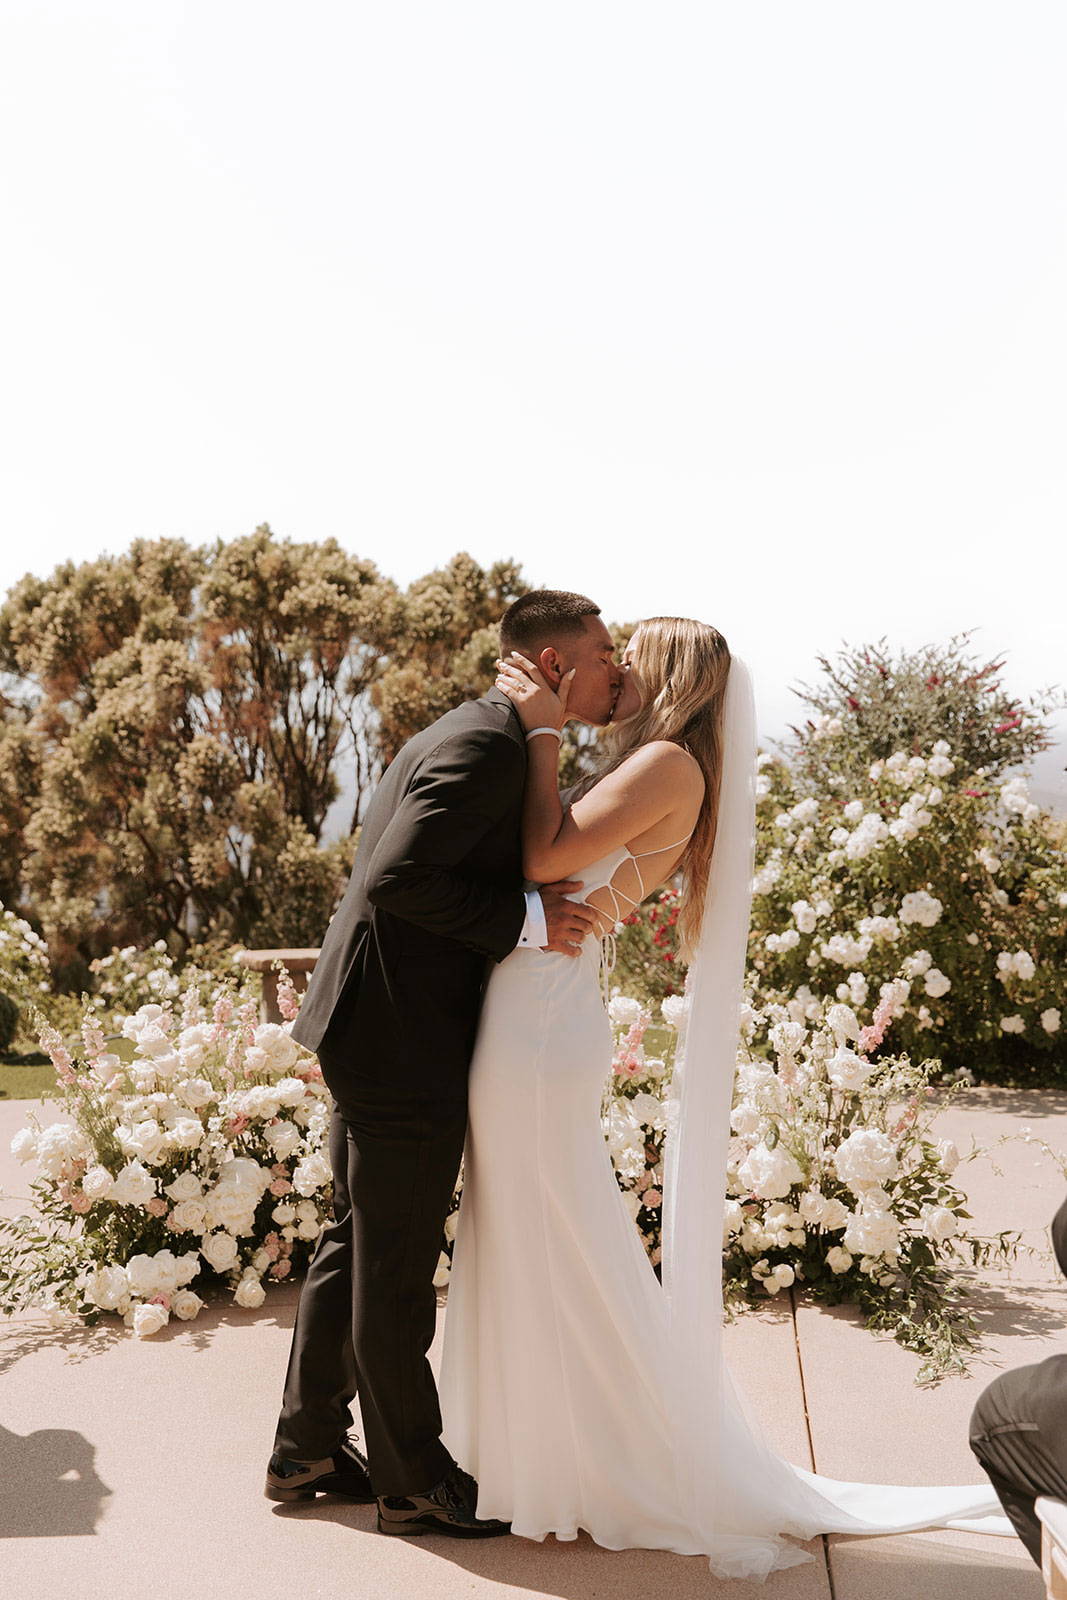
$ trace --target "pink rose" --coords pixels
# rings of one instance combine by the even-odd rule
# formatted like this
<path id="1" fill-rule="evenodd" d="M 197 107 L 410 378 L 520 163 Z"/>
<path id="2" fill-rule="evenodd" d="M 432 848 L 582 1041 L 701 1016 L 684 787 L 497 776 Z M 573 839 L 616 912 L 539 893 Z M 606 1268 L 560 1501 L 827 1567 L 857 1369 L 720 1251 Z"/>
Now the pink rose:
<path id="1" fill-rule="evenodd" d="M 160 1293 L 153 1297 L 148 1303 L 153 1304 L 159 1304 L 169 1311 L 170 1307 L 170 1296 L 166 1294 Z"/>
<path id="2" fill-rule="evenodd" d="M 648 1189 L 644 1196 L 643 1202 L 646 1208 L 655 1208 L 662 1204 L 662 1194 L 659 1190 L 653 1189 Z"/>
<path id="3" fill-rule="evenodd" d="M 292 1191 L 292 1183 L 286 1178 L 278 1177 L 273 1180 L 269 1186 L 269 1190 L 272 1195 L 280 1197 Z"/>
<path id="4" fill-rule="evenodd" d="M 277 1260 L 280 1254 L 281 1240 L 279 1235 L 275 1232 L 271 1232 L 266 1235 L 263 1242 L 263 1247 L 272 1260 Z"/>
<path id="5" fill-rule="evenodd" d="M 145 1209 L 152 1215 L 156 1217 L 162 1217 L 166 1215 L 169 1208 L 167 1202 L 159 1196 L 154 1196 L 145 1203 Z"/>
<path id="6" fill-rule="evenodd" d="M 92 1202 L 88 1196 L 81 1191 L 79 1191 L 71 1197 L 70 1204 L 72 1209 L 75 1213 L 84 1214 L 89 1210 Z"/>
<path id="7" fill-rule="evenodd" d="M 286 1277 L 291 1272 L 291 1263 L 286 1259 L 277 1260 L 269 1270 L 272 1277 L 276 1279 L 281 1279 Z"/>

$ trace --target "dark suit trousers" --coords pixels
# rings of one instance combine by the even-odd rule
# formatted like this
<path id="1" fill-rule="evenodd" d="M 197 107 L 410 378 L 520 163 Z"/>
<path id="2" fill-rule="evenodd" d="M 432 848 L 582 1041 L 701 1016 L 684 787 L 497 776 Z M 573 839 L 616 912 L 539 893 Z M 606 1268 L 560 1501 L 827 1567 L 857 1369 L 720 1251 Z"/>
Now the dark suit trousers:
<path id="1" fill-rule="evenodd" d="M 1034 1561 L 1041 1566 L 1041 1526 L 1034 1509 L 1036 1498 L 1043 1495 L 1067 1501 L 1067 1355 L 1055 1355 L 1041 1362 L 998 1375 L 981 1393 L 972 1414 L 969 1431 L 971 1448 L 992 1483 L 1005 1512 Z"/>
<path id="2" fill-rule="evenodd" d="M 467 1119 L 466 1099 L 403 1098 L 378 1085 L 335 1098 L 330 1131 L 330 1157 L 333 1170 L 333 1215 L 320 1237 L 301 1292 L 275 1443 L 281 1454 L 299 1460 L 319 1460 L 336 1452 L 352 1424 L 351 1401 L 358 1394 L 371 1479 L 376 1495 L 398 1495 L 427 1490 L 439 1481 L 452 1462 L 440 1439 L 441 1421 L 437 1390 L 426 1355 L 435 1332 L 436 1294 L 433 1285 L 447 1215 L 461 1160 Z M 331 1086 L 344 1078 L 326 1067 Z"/>

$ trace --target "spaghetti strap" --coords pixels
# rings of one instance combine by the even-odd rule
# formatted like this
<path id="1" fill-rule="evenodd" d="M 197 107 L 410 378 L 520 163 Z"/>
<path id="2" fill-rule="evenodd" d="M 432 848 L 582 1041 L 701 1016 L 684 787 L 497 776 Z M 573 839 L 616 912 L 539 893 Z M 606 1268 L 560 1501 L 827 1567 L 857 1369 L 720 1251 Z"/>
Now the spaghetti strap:
<path id="1" fill-rule="evenodd" d="M 676 847 L 687 842 L 692 836 L 692 829 L 684 838 L 667 845 L 661 846 L 649 851 L 635 853 L 628 851 L 631 859 L 638 860 L 654 854 L 663 853 L 668 850 Z"/>

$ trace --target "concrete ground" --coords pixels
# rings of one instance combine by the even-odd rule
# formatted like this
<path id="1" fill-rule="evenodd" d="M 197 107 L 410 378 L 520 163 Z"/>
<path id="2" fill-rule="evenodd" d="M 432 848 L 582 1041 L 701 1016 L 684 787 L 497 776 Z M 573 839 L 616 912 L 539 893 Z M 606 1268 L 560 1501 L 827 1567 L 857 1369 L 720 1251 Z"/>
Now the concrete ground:
<path id="1" fill-rule="evenodd" d="M 408 1545 L 373 1532 L 373 1509 L 325 1499 L 292 1508 L 269 1503 L 261 1492 L 293 1321 L 297 1289 L 278 1286 L 258 1313 L 221 1303 L 143 1343 L 114 1323 L 92 1330 L 50 1331 L 29 1315 L 0 1321 L 0 1527 L 4 1592 L 54 1600 L 76 1593 L 87 1600 L 144 1592 L 159 1600 L 223 1593 L 235 1600 L 276 1593 L 300 1600 L 364 1600 L 413 1595 L 430 1600 L 516 1595 L 574 1600 L 656 1600 L 659 1595 L 806 1600 L 935 1600 L 965 1592 L 971 1600 L 1041 1600 L 1041 1577 L 1017 1540 L 947 1531 L 874 1538 L 831 1537 L 812 1541 L 813 1562 L 772 1576 L 764 1585 L 717 1581 L 702 1559 L 657 1552 L 601 1550 L 584 1536 L 574 1544 L 504 1539 L 466 1545 L 436 1537 Z M 995 1373 L 1067 1349 L 1065 1288 L 1049 1255 L 977 1279 L 974 1298 L 986 1346 L 967 1377 L 922 1390 L 913 1386 L 919 1358 L 866 1331 L 848 1308 L 829 1311 L 782 1297 L 728 1325 L 726 1339 L 731 1368 L 778 1451 L 833 1478 L 903 1483 L 967 1483 L 982 1479 L 967 1445 L 967 1420 L 977 1395 Z M 1047 1226 L 1066 1188 L 1060 1166 L 1033 1143 L 1018 1140 L 994 1150 L 995 1161 L 968 1162 L 958 1171 L 980 1231 L 1018 1227 L 1038 1249 L 1048 1251 Z M 938 1131 L 968 1149 L 972 1134 L 984 1144 L 1025 1129 L 1067 1153 L 1067 1093 L 973 1089 L 939 1120 Z M 18 1195 L 25 1179 L 7 1149 L 30 1104 L 0 1104 L 0 1189 Z"/>

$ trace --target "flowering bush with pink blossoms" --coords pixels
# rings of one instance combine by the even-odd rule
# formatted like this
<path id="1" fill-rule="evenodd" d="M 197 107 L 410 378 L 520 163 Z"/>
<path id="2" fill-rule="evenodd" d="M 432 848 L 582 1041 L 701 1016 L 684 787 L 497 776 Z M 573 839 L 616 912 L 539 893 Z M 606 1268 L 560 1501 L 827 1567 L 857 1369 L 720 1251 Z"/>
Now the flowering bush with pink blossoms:
<path id="1" fill-rule="evenodd" d="M 46 1023 L 40 1037 L 57 1070 L 56 1098 L 65 1118 L 43 1128 L 35 1118 L 12 1140 L 13 1153 L 37 1172 L 30 1184 L 33 1211 L 0 1223 L 0 1311 L 40 1308 L 56 1324 L 116 1312 L 141 1337 L 158 1332 L 172 1317 L 191 1321 L 205 1304 L 195 1288 L 225 1284 L 238 1305 L 255 1308 L 265 1299 L 265 1286 L 302 1268 L 315 1245 L 330 1201 L 331 1171 L 324 1147 L 331 1101 L 316 1060 L 289 1037 L 299 1001 L 285 975 L 279 992 L 285 1023 L 261 1024 L 256 1002 L 219 986 L 207 1007 L 198 980 L 178 995 L 140 1006 L 109 1039 L 93 1014 L 86 1015 L 77 1051 Z"/>

